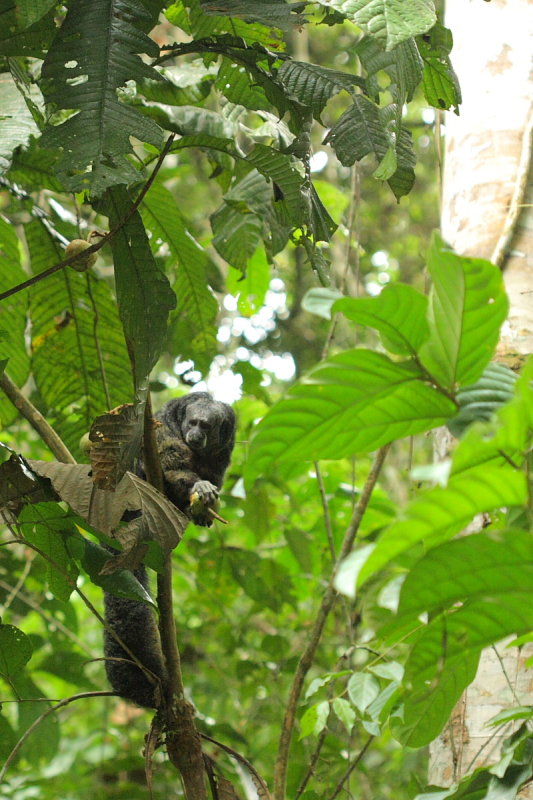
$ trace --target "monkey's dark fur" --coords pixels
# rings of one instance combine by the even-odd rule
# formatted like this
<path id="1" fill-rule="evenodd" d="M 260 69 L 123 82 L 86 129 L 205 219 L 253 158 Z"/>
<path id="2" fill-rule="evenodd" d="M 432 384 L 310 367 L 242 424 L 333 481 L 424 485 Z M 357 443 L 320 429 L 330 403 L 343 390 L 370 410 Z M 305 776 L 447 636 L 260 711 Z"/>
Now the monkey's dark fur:
<path id="1" fill-rule="evenodd" d="M 234 447 L 235 417 L 233 410 L 226 404 L 213 400 L 209 394 L 201 392 L 173 399 L 166 403 L 156 417 L 161 424 L 156 427 L 156 439 L 163 472 L 165 495 L 198 525 L 211 526 L 212 518 L 207 509 L 215 504 Z M 157 627 L 153 614 L 147 605 L 130 600 L 122 599 L 106 593 L 104 599 L 106 622 L 112 626 L 124 643 L 136 657 L 156 677 L 152 679 L 133 662 L 128 654 L 106 629 L 104 636 L 104 650 L 107 676 L 113 689 L 121 696 L 145 707 L 155 707 L 157 703 L 157 687 L 159 682 L 166 683 L 166 670 Z M 142 567 L 133 573 L 144 587 L 148 588 L 146 569 Z M 189 499 L 194 492 L 203 502 L 192 513 Z M 142 462 L 138 473 L 144 477 Z"/>

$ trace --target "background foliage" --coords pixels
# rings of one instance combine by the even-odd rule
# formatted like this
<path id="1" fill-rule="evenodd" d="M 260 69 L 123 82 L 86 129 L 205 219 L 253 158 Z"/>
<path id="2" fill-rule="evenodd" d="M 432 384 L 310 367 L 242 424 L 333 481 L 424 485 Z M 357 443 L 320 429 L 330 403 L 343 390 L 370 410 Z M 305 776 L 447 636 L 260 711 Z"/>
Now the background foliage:
<path id="1" fill-rule="evenodd" d="M 88 462 L 79 441 L 96 417 L 121 404 L 144 401 L 149 386 L 157 405 L 190 387 L 207 388 L 236 403 L 239 437 L 222 500 L 228 527 L 188 528 L 173 558 L 178 635 L 186 682 L 201 731 L 244 754 L 271 785 L 290 685 L 326 597 L 332 599 L 299 703 L 287 770 L 287 797 L 334 798 L 345 787 L 355 796 L 414 797 L 425 785 L 423 747 L 438 735 L 472 677 L 482 648 L 511 634 L 526 636 L 533 627 L 526 587 L 530 586 L 529 487 L 524 475 L 533 424 L 529 363 L 520 378 L 490 361 L 508 308 L 499 271 L 486 261 L 456 257 L 431 231 L 438 224 L 434 109 L 457 109 L 461 94 L 449 59 L 452 43 L 430 0 L 296 4 L 141 0 L 0 3 L 0 249 L 0 364 L 57 431 L 78 462 Z M 52 501 L 25 463 L 10 453 L 50 462 L 47 447 L 2 393 L 0 404 L 5 461 L 0 474 L 0 496 L 33 499 L 6 527 L 0 561 L 1 762 L 51 699 L 105 688 L 100 623 L 71 588 L 74 580 L 94 607 L 101 608 L 101 533 L 63 492 L 71 507 Z M 146 797 L 141 751 L 147 715 L 109 698 L 86 698 L 48 716 L 27 739 L 3 776 L 2 797 Z M 530 776 L 530 742 L 521 729 L 510 741 L 505 760 L 492 773 L 480 771 L 442 797 L 473 791 L 481 798 L 505 786 L 513 792 Z M 445 423 L 462 438 L 448 464 L 422 469 L 432 458 L 422 433 Z M 94 268 L 49 270 L 63 259 L 66 242 L 92 233 L 98 256 Z M 393 443 L 352 543 L 346 545 L 371 463 L 368 453 Z M 155 757 L 154 797 L 177 795 L 176 776 L 159 752 Z M 231 759 L 219 760 L 242 797 L 254 797 L 247 774 Z M 488 527 L 466 538 L 453 538 L 481 511 Z M 139 592 L 124 575 L 106 579 L 127 594 Z M 140 437 L 135 419 L 128 430 L 131 449 Z M 516 710 L 514 719 L 528 719 L 529 709 Z"/>

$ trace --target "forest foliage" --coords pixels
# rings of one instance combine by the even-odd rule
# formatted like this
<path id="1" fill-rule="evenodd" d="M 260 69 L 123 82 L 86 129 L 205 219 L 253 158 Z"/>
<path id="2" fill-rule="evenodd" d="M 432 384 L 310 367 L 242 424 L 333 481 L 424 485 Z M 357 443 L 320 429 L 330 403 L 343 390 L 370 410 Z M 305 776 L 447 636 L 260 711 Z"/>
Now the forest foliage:
<path id="1" fill-rule="evenodd" d="M 172 550 L 178 639 L 185 682 L 210 761 L 214 797 L 267 797 L 260 775 L 277 800 L 331 798 L 357 784 L 370 796 L 409 798 L 425 791 L 420 750 L 442 732 L 463 689 L 472 681 L 482 649 L 511 635 L 527 641 L 533 622 L 527 589 L 531 584 L 530 489 L 527 466 L 533 428 L 532 363 L 518 375 L 493 357 L 508 307 L 500 271 L 486 260 L 459 257 L 434 233 L 429 242 L 408 239 L 405 222 L 428 235 L 421 210 L 432 191 L 417 124 L 421 107 L 456 112 L 462 99 L 450 58 L 452 39 L 430 0 L 326 0 L 307 3 L 178 0 L 0 1 L 0 340 L 2 449 L 0 496 L 5 524 L 0 561 L 1 794 L 7 798 L 66 796 L 146 797 L 141 750 L 147 715 L 91 693 L 107 690 L 101 658 L 101 590 L 153 603 L 128 569 L 110 574 L 103 544 L 116 536 L 126 509 L 142 510 L 136 538 L 124 538 L 123 567 L 137 566 L 139 541 L 150 541 L 146 564 L 159 573 Z M 206 531 L 188 526 L 166 498 L 131 472 L 143 437 L 143 411 L 150 391 L 156 405 L 187 388 L 237 386 L 238 442 L 222 499 L 223 524 Z M 497 726 L 520 720 L 498 765 L 469 774 L 459 786 L 434 793 L 440 798 L 513 796 L 532 775 L 529 708 L 519 706 L 493 722 Z M 444 424 L 459 440 L 448 461 L 434 466 L 422 435 Z M 167 797 L 177 778 L 159 751 L 146 771 L 155 797 Z M 295 54 L 303 29 L 320 64 Z M 328 153 L 328 180 L 315 177 L 314 154 Z M 467 536 L 456 537 L 480 513 L 485 527 Z M 64 250 L 72 240 L 85 240 L 73 256 Z M 400 220 L 405 235 L 398 241 L 390 220 Z M 291 385 L 278 376 L 288 363 Z M 60 438 L 60 450 L 40 414 Z"/>

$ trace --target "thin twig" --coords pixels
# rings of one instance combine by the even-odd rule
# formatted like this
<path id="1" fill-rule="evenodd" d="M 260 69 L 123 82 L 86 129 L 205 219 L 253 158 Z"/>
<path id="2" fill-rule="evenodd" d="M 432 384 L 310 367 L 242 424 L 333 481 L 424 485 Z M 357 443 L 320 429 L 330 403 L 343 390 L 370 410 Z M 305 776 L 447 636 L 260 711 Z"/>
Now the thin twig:
<path id="1" fill-rule="evenodd" d="M 295 722 L 296 710 L 307 674 L 312 665 L 327 619 L 337 597 L 337 593 L 334 584 L 337 573 L 342 562 L 350 553 L 362 519 L 366 510 L 390 445 L 386 445 L 378 451 L 343 539 L 340 553 L 334 567 L 319 609 L 306 647 L 299 660 L 293 680 L 283 722 L 276 761 L 274 778 L 275 782 L 274 795 L 275 800 L 284 800 L 286 783 L 289 749 Z"/>
<path id="2" fill-rule="evenodd" d="M 139 207 L 152 184 L 162 164 L 164 159 L 168 153 L 175 138 L 175 134 L 171 134 L 167 140 L 163 149 L 150 176 L 144 185 L 137 198 L 123 218 L 117 224 L 112 230 L 102 236 L 100 240 L 83 251 L 84 258 L 99 251 L 102 247 L 124 227 Z M 5 299 L 35 284 L 67 266 L 73 263 L 79 258 L 79 254 L 75 254 L 68 258 L 64 259 L 58 263 L 23 282 L 1 293 L 0 294 L 0 301 Z"/>
<path id="3" fill-rule="evenodd" d="M 345 783 L 364 756 L 375 736 L 370 735 L 369 738 L 338 783 L 333 792 L 326 800 L 335 800 L 341 791 Z"/>
<path id="4" fill-rule="evenodd" d="M 48 709 L 35 720 L 23 734 L 9 754 L 3 767 L 0 773 L 0 783 L 2 782 L 9 767 L 12 762 L 17 755 L 23 745 L 32 733 L 38 726 L 42 722 L 51 714 L 74 701 L 81 699 L 96 697 L 104 697 L 113 696 L 115 693 L 111 691 L 100 691 L 96 692 L 86 692 L 71 696 L 60 701 L 55 705 Z"/>

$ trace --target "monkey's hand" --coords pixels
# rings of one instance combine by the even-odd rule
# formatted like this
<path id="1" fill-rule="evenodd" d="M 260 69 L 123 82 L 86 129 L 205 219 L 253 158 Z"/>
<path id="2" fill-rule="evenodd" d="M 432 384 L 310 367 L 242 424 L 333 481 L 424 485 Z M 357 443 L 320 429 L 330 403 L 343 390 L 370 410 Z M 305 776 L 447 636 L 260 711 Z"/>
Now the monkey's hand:
<path id="1" fill-rule="evenodd" d="M 217 487 L 209 481 L 199 480 L 193 485 L 190 496 L 190 510 L 193 521 L 198 525 L 210 527 L 213 522 L 213 518 L 219 518 L 215 511 L 218 504 L 219 491 Z"/>

